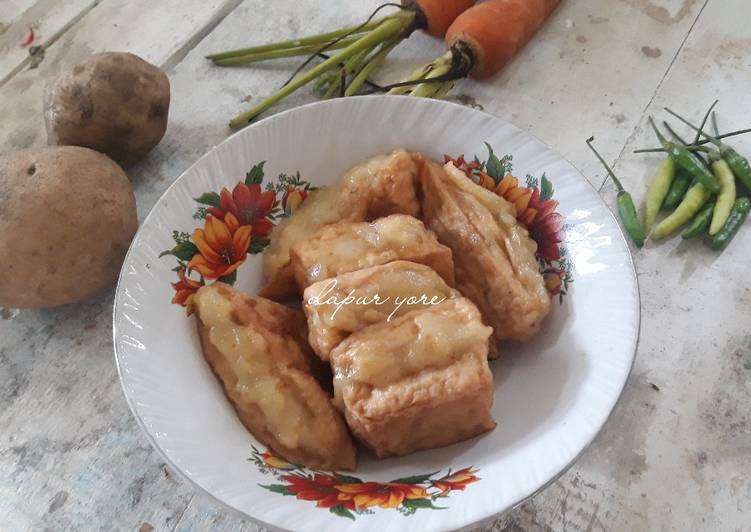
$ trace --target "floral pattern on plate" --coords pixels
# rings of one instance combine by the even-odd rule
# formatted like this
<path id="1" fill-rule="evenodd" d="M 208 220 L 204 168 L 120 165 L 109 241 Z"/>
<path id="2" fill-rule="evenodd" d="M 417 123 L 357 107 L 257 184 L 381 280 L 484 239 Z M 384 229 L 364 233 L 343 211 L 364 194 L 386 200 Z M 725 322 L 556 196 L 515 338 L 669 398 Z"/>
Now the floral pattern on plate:
<path id="1" fill-rule="evenodd" d="M 445 509 L 445 506 L 436 506 L 444 499 L 449 497 L 452 491 L 463 490 L 469 485 L 481 479 L 475 475 L 478 471 L 469 467 L 453 472 L 449 469 L 445 475 L 437 477 L 438 472 L 401 478 L 388 482 L 363 481 L 356 477 L 333 472 L 311 471 L 294 464 L 290 463 L 268 451 L 263 452 L 253 446 L 251 461 L 255 463 L 261 473 L 273 475 L 280 483 L 259 486 L 272 492 L 294 497 L 299 500 L 315 502 L 316 507 L 328 510 L 335 515 L 354 520 L 356 515 L 373 513 L 374 508 L 395 510 L 406 516 L 413 515 L 418 509 Z"/>
<path id="2" fill-rule="evenodd" d="M 219 193 L 207 192 L 194 199 L 199 205 L 193 218 L 204 221 L 204 226 L 189 233 L 173 231 L 174 247 L 161 253 L 159 257 L 174 256 L 179 264 L 174 268 L 179 280 L 172 284 L 175 291 L 172 302 L 185 307 L 189 316 L 194 311 L 193 298 L 194 293 L 209 281 L 220 281 L 231 285 L 235 283 L 238 269 L 245 261 L 247 255 L 261 253 L 270 242 L 268 237 L 278 219 L 290 216 L 314 188 L 308 182 L 301 180 L 299 172 L 295 175 L 282 174 L 278 176 L 276 183 L 267 183 L 266 190 L 262 191 L 265 161 L 255 165 L 246 175 L 245 180 L 237 183 L 231 192 L 225 187 Z"/>
<path id="3" fill-rule="evenodd" d="M 262 192 L 265 160 L 247 171 L 245 180 L 237 183 L 231 192 L 225 186 L 220 193 L 207 192 L 194 199 L 199 205 L 193 219 L 204 220 L 204 227 L 195 229 L 192 234 L 173 231 L 174 247 L 161 253 L 160 257 L 168 255 L 176 257 L 178 264 L 174 269 L 179 280 L 172 284 L 175 291 L 172 303 L 186 307 L 188 316 L 193 313 L 193 294 L 208 281 L 217 280 L 231 285 L 235 282 L 238 270 L 249 254 L 261 253 L 270 242 L 269 236 L 277 220 L 291 215 L 315 188 L 301 178 L 299 171 L 294 175 L 280 174 L 275 183 L 268 183 Z M 488 158 L 482 162 L 476 155 L 470 163 L 462 155 L 456 158 L 445 154 L 445 162 L 451 162 L 477 184 L 499 195 L 515 206 L 518 221 L 526 227 L 538 246 L 537 257 L 548 291 L 562 301 L 572 280 L 571 269 L 563 243 L 566 237 L 564 217 L 556 212 L 558 202 L 552 199 L 554 191 L 551 181 L 543 174 L 539 181 L 528 174 L 525 188 L 513 174 L 512 155 L 506 155 L 499 159 L 487 142 Z"/>

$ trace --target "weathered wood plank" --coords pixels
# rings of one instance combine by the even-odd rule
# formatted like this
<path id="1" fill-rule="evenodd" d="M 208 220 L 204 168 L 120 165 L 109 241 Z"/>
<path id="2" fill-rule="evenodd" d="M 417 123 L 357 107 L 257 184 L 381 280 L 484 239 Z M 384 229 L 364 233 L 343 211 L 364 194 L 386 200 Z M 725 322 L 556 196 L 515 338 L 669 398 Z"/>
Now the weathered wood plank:
<path id="1" fill-rule="evenodd" d="M 32 46 L 47 47 L 56 40 L 70 27 L 102 0 L 67 0 L 63 2 L 56 0 L 4 0 L 0 12 L 0 86 L 20 70 L 29 66 L 31 62 L 29 51 L 30 46 L 24 46 L 30 30 L 34 30 L 35 38 Z"/>

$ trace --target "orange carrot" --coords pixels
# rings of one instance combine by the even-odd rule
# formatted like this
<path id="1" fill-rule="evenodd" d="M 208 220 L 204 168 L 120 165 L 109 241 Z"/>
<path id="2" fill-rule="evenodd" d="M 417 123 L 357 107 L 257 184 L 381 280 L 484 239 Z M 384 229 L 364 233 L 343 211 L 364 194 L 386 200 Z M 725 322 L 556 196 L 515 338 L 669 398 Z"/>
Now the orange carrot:
<path id="1" fill-rule="evenodd" d="M 424 20 L 423 24 L 427 26 L 427 32 L 436 37 L 443 37 L 455 18 L 475 4 L 475 0 L 402 0 L 402 5 L 406 8 L 416 10 Z"/>
<path id="2" fill-rule="evenodd" d="M 437 98 L 444 98 L 456 80 L 470 76 L 479 79 L 489 78 L 502 69 L 529 41 L 561 0 L 487 0 L 471 7 L 457 16 L 446 32 L 445 41 L 450 50 L 430 63 L 418 69 L 402 81 L 382 87 L 390 94 L 397 94 Z"/>
<path id="3" fill-rule="evenodd" d="M 533 36 L 561 0 L 487 0 L 465 11 L 456 18 L 447 31 L 445 41 L 451 50 L 466 47 L 470 53 L 471 70 L 468 74 L 477 79 L 486 79 L 500 71 Z"/>

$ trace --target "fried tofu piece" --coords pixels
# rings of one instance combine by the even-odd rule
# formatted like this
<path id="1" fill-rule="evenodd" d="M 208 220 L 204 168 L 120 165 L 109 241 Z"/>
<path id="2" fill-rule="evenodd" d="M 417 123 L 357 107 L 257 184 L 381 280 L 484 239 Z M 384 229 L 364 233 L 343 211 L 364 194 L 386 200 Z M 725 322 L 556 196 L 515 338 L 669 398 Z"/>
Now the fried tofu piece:
<path id="1" fill-rule="evenodd" d="M 338 184 L 313 191 L 293 215 L 276 226 L 270 236 L 271 243 L 263 254 L 263 266 L 267 284 L 259 295 L 277 300 L 290 299 L 300 294 L 293 280 L 293 273 L 290 263 L 290 248 L 296 243 L 302 241 L 322 227 L 341 221 L 362 222 L 397 213 L 419 216 L 420 207 L 416 191 L 420 158 L 401 149 L 392 153 L 376 156 L 348 171 Z"/>
<path id="2" fill-rule="evenodd" d="M 411 216 L 396 214 L 370 222 L 342 223 L 327 226 L 294 245 L 290 250 L 291 262 L 296 280 L 301 291 L 316 282 L 334 277 L 340 274 L 387 263 L 396 260 L 406 260 L 427 265 L 433 269 L 450 285 L 454 285 L 454 269 L 451 250 L 438 242 L 434 234 L 427 229 L 421 221 Z"/>
<path id="3" fill-rule="evenodd" d="M 376 324 L 354 333 L 337 346 L 330 355 L 334 376 L 335 404 L 344 411 L 348 424 L 354 435 L 380 457 L 407 454 L 418 450 L 440 447 L 481 434 L 496 427 L 490 412 L 493 399 L 492 376 L 488 366 L 488 339 L 493 330 L 482 324 L 479 311 L 467 298 L 459 297 L 429 308 L 408 313 L 392 321 Z"/>
<path id="4" fill-rule="evenodd" d="M 437 236 L 439 241 L 453 250 L 457 289 L 479 307 L 486 323 L 493 327 L 495 339 L 526 340 L 535 335 L 551 308 L 551 298 L 548 293 L 535 256 L 536 245 L 524 227 L 517 222 L 513 204 L 474 183 L 450 163 L 443 167 L 427 161 L 421 171 L 422 204 L 425 223 Z"/>
<path id="5" fill-rule="evenodd" d="M 310 285 L 304 292 L 303 307 L 308 320 L 309 342 L 314 352 L 323 360 L 329 360 L 329 352 L 350 334 L 373 324 L 392 320 L 407 313 L 441 303 L 448 298 L 459 295 L 434 270 L 424 265 L 407 261 L 396 261 L 390 263 L 347 273 Z"/>
<path id="6" fill-rule="evenodd" d="M 306 330 L 304 317 L 301 312 L 259 297 L 248 296 L 220 282 L 200 288 L 195 297 L 199 336 L 205 358 L 221 382 L 225 392 L 243 424 L 259 441 L 290 462 L 309 467 L 330 470 L 354 470 L 356 463 L 356 452 L 342 417 L 334 407 L 331 400 L 313 376 L 308 358 L 309 351 L 304 339 Z"/>

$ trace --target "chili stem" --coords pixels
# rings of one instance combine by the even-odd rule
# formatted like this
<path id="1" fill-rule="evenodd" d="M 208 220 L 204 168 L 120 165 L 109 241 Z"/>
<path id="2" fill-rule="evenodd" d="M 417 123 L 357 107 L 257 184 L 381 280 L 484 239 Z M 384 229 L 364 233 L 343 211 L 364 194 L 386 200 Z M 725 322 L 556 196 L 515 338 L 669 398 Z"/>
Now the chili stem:
<path id="1" fill-rule="evenodd" d="M 700 152 L 708 154 L 714 151 L 708 148 L 698 147 L 692 150 L 687 147 L 689 146 L 683 138 L 675 132 L 669 124 L 665 121 L 662 122 L 665 127 L 671 134 L 674 137 L 685 147 L 690 151 L 694 152 Z M 697 154 L 697 158 L 699 158 L 704 164 L 708 164 L 702 157 Z"/>
<path id="2" fill-rule="evenodd" d="M 324 73 L 336 67 L 339 63 L 359 53 L 395 36 L 404 30 L 405 18 L 395 16 L 388 19 L 375 29 L 363 36 L 341 52 L 320 63 L 289 83 L 258 105 L 232 119 L 230 123 L 231 128 L 247 124 L 255 117 L 287 96 Z"/>
<path id="3" fill-rule="evenodd" d="M 675 132 L 667 121 L 663 121 L 663 126 L 667 129 L 670 134 L 682 144 L 686 146 L 690 145 L 679 135 Z"/>
<path id="4" fill-rule="evenodd" d="M 712 104 L 704 116 L 699 128 L 700 132 L 704 128 L 711 114 L 713 114 L 715 108 L 719 101 L 716 99 Z M 697 131 L 697 133 L 692 144 L 698 143 L 701 139 L 701 133 Z"/>
<path id="5" fill-rule="evenodd" d="M 325 43 L 313 45 L 254 53 L 216 60 L 213 62 L 218 66 L 234 66 L 248 64 L 261 61 L 304 55 L 309 55 L 320 51 L 327 45 L 327 50 L 340 49 L 345 48 L 357 41 L 360 37 L 355 36 L 343 39 L 329 46 Z"/>
<path id="6" fill-rule="evenodd" d="M 712 125 L 715 137 L 720 138 L 722 138 L 719 132 L 717 117 L 716 112 L 712 111 Z"/>
<path id="7" fill-rule="evenodd" d="M 667 151 L 665 148 L 649 148 L 647 149 L 638 149 L 631 152 L 637 154 L 644 153 L 663 153 Z M 689 146 L 691 145 L 685 147 L 690 151 L 695 152 L 708 152 L 711 150 L 703 146 Z"/>
<path id="8" fill-rule="evenodd" d="M 252 54 L 318 44 L 322 44 L 335 39 L 352 34 L 360 33 L 364 33 L 376 28 L 383 22 L 392 16 L 388 16 L 373 20 L 365 24 L 349 26 L 335 31 L 323 33 L 306 37 L 251 47 L 232 50 L 207 55 L 206 58 L 215 61 L 224 59 Z"/>
<path id="9" fill-rule="evenodd" d="M 751 133 L 751 127 L 746 129 L 738 130 L 716 136 L 717 139 L 720 140 L 730 137 Z M 698 145 L 704 145 L 710 143 L 711 141 L 705 139 L 695 144 Z"/>
<path id="10" fill-rule="evenodd" d="M 657 137 L 659 142 L 665 147 L 669 142 L 659 130 L 656 125 L 652 117 L 650 115 L 649 119 L 649 123 L 651 126 Z"/>
<path id="11" fill-rule="evenodd" d="M 697 127 L 687 120 L 670 109 L 666 107 L 665 110 L 670 114 L 678 119 L 688 126 L 696 131 L 701 135 L 705 137 L 712 143 L 719 147 L 722 147 L 722 142 L 718 139 L 706 133 L 700 128 Z"/>
<path id="12" fill-rule="evenodd" d="M 715 136 L 719 140 L 727 138 L 751 133 L 751 128 L 738 130 Z M 711 142 L 710 140 L 705 140 L 693 145 L 685 146 L 692 151 L 706 151 L 709 150 L 703 146 Z M 665 152 L 664 148 L 648 148 L 646 149 L 642 149 L 634 150 L 633 153 L 652 153 Z"/>
<path id="13" fill-rule="evenodd" d="M 620 181 L 615 174 L 612 169 L 604 159 L 592 145 L 593 140 L 594 142 L 594 137 L 590 137 L 586 142 L 588 146 L 593 152 L 605 168 L 616 186 L 617 190 L 619 194 L 625 192 L 625 190 Z"/>

